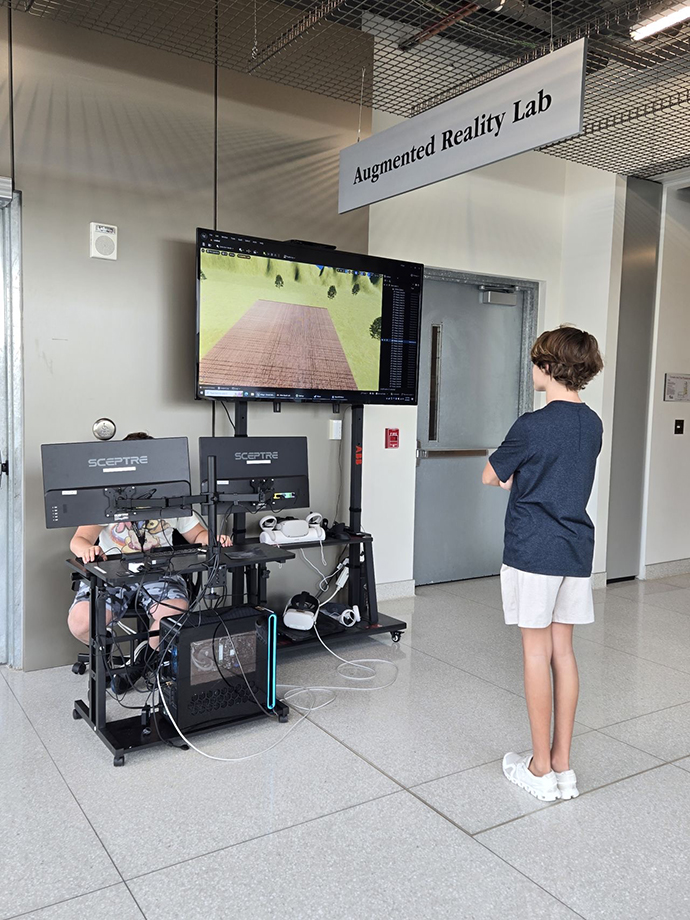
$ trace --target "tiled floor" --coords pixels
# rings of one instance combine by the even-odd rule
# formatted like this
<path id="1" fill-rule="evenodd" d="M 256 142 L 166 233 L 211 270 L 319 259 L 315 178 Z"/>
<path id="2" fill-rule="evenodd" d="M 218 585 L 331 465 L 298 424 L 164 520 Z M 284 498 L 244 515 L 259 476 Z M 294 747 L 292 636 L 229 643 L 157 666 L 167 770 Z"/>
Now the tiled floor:
<path id="1" fill-rule="evenodd" d="M 597 623 L 576 630 L 582 692 L 573 756 L 583 795 L 571 802 L 544 805 L 504 781 L 499 760 L 507 749 L 528 749 L 529 729 L 523 698 L 519 634 L 503 626 L 496 578 L 420 589 L 415 599 L 381 605 L 411 625 L 399 646 L 381 638 L 338 648 L 345 657 L 375 656 L 393 663 L 399 669 L 395 685 L 373 692 L 347 688 L 332 705 L 314 713 L 271 752 L 241 763 L 223 764 L 186 752 L 161 748 L 130 756 L 125 768 L 115 769 L 106 749 L 71 714 L 71 701 L 84 693 L 83 681 L 66 668 L 26 674 L 0 669 L 0 919 L 74 920 L 213 920 L 241 915 L 242 920 L 384 920 L 489 920 L 690 918 L 690 579 L 676 578 L 642 584 L 627 583 L 596 592 Z M 291 727 L 260 722 L 195 738 L 207 752 L 237 758 L 268 747 Z M 278 674 L 284 684 L 318 686 L 340 684 L 327 653 L 313 650 L 285 659 Z M 386 684 L 395 671 L 381 663 L 377 683 Z"/>

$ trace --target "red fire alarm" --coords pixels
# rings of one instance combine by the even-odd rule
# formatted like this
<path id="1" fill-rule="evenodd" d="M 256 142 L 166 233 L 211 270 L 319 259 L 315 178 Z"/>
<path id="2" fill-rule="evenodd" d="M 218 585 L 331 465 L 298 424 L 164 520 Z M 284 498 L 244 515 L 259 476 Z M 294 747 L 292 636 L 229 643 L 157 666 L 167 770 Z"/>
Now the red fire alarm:
<path id="1" fill-rule="evenodd" d="M 399 428 L 385 428 L 385 449 L 395 449 L 399 447 Z"/>

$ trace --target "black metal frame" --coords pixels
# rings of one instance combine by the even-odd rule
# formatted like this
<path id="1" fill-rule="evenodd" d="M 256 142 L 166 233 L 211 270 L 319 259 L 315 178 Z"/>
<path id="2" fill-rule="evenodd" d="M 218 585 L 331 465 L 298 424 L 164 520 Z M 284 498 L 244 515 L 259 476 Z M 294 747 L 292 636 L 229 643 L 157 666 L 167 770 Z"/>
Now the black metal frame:
<path id="1" fill-rule="evenodd" d="M 361 532 L 364 406 L 356 403 L 352 406 L 351 421 L 349 535 L 349 556 L 348 605 L 358 605 L 362 616 L 361 622 L 354 627 L 346 627 L 334 621 L 321 625 L 319 631 L 324 638 L 338 640 L 357 637 L 374 632 L 391 634 L 393 641 L 398 641 L 408 626 L 405 622 L 379 612 L 375 578 L 372 535 Z M 279 650 L 283 652 L 319 642 L 313 630 L 301 632 L 286 629 L 279 623 Z M 239 399 L 235 404 L 235 437 L 248 437 L 248 402 Z M 246 513 L 234 514 L 233 541 L 237 546 L 248 542 L 246 536 Z M 266 605 L 268 571 L 259 574 L 258 596 L 260 604 Z M 327 539 L 322 542 L 298 544 L 300 548 L 323 546 L 348 546 L 343 540 Z M 236 580 L 237 576 L 233 576 L 233 604 L 242 602 Z"/>
<path id="2" fill-rule="evenodd" d="M 97 576 L 76 559 L 68 560 L 68 565 L 90 583 L 89 615 L 88 680 L 88 701 L 75 700 L 72 718 L 83 719 L 112 753 L 114 766 L 124 765 L 126 753 L 153 745 L 163 743 L 186 749 L 185 745 L 166 717 L 161 702 L 155 707 L 145 705 L 139 715 L 109 722 L 106 717 L 107 685 L 108 677 L 106 663 L 111 647 L 121 642 L 121 638 L 108 636 L 106 630 L 106 593 L 102 588 L 107 582 L 107 578 Z M 187 733 L 224 727 L 228 725 L 266 717 L 262 712 L 252 715 L 191 729 Z M 227 560 L 225 565 L 246 572 L 249 587 L 249 570 L 267 567 L 261 562 L 250 563 Z M 280 721 L 287 721 L 289 708 L 284 702 L 276 701 L 275 711 Z M 126 637 L 132 643 L 147 640 L 152 633 L 145 631 Z M 156 571 L 143 575 L 132 576 L 139 580 L 156 579 L 161 576 Z M 249 592 L 248 603 L 258 604 L 258 597 Z M 192 568 L 190 563 L 189 572 L 198 571 L 198 565 Z M 257 574 L 255 583 L 260 584 L 262 580 Z M 184 568 L 177 570 L 177 574 L 185 574 Z M 292 554 L 286 552 L 286 558 L 292 558 Z"/>
<path id="3" fill-rule="evenodd" d="M 73 718 L 84 720 L 111 752 L 116 766 L 124 765 L 126 752 L 162 743 L 187 748 L 165 716 L 162 705 L 143 707 L 140 715 L 108 722 L 106 717 L 107 683 L 108 677 L 106 663 L 111 648 L 122 641 L 121 637 L 108 636 L 106 630 L 106 593 L 102 589 L 108 582 L 107 573 L 98 575 L 74 558 L 67 564 L 90 584 L 88 672 L 88 702 L 79 699 L 74 703 Z M 347 628 L 333 620 L 322 624 L 319 631 L 330 642 L 377 633 L 389 633 L 396 642 L 408 626 L 405 622 L 379 613 L 375 580 L 372 535 L 361 532 L 362 467 L 363 461 L 363 405 L 353 405 L 352 424 L 349 541 L 326 539 L 322 545 L 349 547 L 348 604 L 359 607 L 363 618 L 356 626 Z M 268 565 L 260 561 L 251 562 L 232 560 L 225 556 L 220 564 L 224 578 L 231 568 L 233 606 L 245 603 L 256 606 L 267 606 Z M 180 498 L 180 504 L 202 503 L 207 510 L 209 530 L 208 561 L 221 549 L 216 545 L 218 497 L 216 487 L 215 458 L 210 456 L 208 467 L 208 493 Z M 279 625 L 278 647 L 281 652 L 319 642 L 313 630 L 298 634 Z M 251 542 L 246 539 L 246 513 L 242 510 L 233 514 L 233 542 L 237 548 Z M 247 403 L 239 400 L 235 405 L 235 433 L 237 437 L 247 437 Z M 177 575 L 200 571 L 197 558 L 176 570 Z M 220 722 L 212 728 L 263 717 L 262 712 L 242 718 Z M 288 706 L 278 700 L 275 709 L 281 721 L 287 721 Z M 150 632 L 139 632 L 126 638 L 132 643 L 149 639 Z M 159 578 L 158 571 L 130 576 L 143 581 Z M 284 560 L 295 557 L 284 547 Z M 176 506 L 175 500 L 161 499 L 169 506 Z M 304 543 L 301 547 L 320 546 L 320 543 Z M 187 732 L 210 730 L 207 725 Z"/>

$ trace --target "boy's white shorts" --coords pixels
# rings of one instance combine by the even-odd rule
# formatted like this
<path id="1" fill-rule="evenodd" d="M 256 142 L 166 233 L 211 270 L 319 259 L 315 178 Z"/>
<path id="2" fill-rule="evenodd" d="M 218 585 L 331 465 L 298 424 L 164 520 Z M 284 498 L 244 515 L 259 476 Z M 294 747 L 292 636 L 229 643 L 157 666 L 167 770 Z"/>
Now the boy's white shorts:
<path id="1" fill-rule="evenodd" d="M 522 628 L 545 628 L 552 623 L 577 624 L 586 624 L 594 622 L 594 610 L 591 577 L 569 577 L 545 575 L 526 572 L 503 565 L 500 574 L 501 588 L 505 621 L 507 625 L 517 625 Z"/>

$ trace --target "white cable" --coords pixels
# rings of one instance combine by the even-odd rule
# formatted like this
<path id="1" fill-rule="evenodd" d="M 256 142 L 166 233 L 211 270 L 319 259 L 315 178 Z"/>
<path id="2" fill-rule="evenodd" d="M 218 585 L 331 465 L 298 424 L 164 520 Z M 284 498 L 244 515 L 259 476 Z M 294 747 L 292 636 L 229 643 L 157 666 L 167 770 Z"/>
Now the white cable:
<path id="1" fill-rule="evenodd" d="M 319 641 L 326 651 L 341 662 L 336 671 L 340 677 L 347 680 L 356 681 L 372 680 L 376 675 L 376 669 L 368 666 L 372 664 L 383 664 L 391 666 L 395 672 L 392 680 L 383 685 L 374 687 L 320 686 L 301 687 L 296 685 L 279 684 L 278 686 L 288 691 L 283 698 L 286 702 L 303 693 L 324 692 L 330 692 L 334 694 L 330 699 L 316 707 L 311 707 L 306 714 L 308 715 L 331 704 L 335 700 L 338 691 L 372 692 L 389 688 L 396 681 L 399 671 L 398 666 L 389 660 L 376 658 L 346 659 L 342 658 L 326 645 L 315 626 L 314 631 Z M 360 677 L 344 674 L 341 670 L 345 665 L 363 669 L 372 672 L 369 676 Z M 306 712 L 304 708 L 293 702 L 291 704 L 298 712 Z"/>
<path id="2" fill-rule="evenodd" d="M 338 574 L 338 569 L 330 575 L 326 575 L 314 564 L 307 558 L 305 551 L 301 548 L 300 552 L 305 563 L 310 567 L 320 576 L 319 589 L 323 591 L 327 590 L 329 585 L 328 582 Z M 324 588 L 324 582 L 326 583 Z"/>
<path id="3" fill-rule="evenodd" d="M 338 691 L 348 691 L 371 692 L 388 688 L 397 680 L 399 669 L 393 662 L 380 658 L 343 659 L 327 646 L 314 625 L 314 631 L 319 641 L 326 651 L 342 663 L 336 668 L 336 673 L 344 679 L 354 681 L 372 680 L 376 675 L 376 669 L 368 666 L 372 664 L 385 664 L 394 668 L 394 678 L 387 683 L 376 687 L 335 687 L 331 686 L 303 687 L 295 685 L 278 684 L 278 686 L 287 690 L 282 699 L 286 702 L 304 693 L 330 692 L 332 696 L 323 703 L 306 708 L 293 702 L 292 707 L 303 715 L 281 738 L 267 748 L 239 758 L 226 758 L 209 754 L 194 745 L 182 732 L 171 713 L 161 687 L 160 672 L 156 673 L 156 681 L 160 697 L 167 716 L 179 736 L 185 744 L 200 755 L 212 760 L 227 763 L 237 763 L 253 759 L 269 752 L 281 743 L 314 712 L 324 708 L 336 700 Z M 364 677 L 356 677 L 342 673 L 341 669 L 346 665 L 370 671 L 371 675 Z"/>
<path id="4" fill-rule="evenodd" d="M 310 713 L 315 710 L 310 709 L 306 711 L 297 707 L 299 711 L 304 713 L 300 719 L 290 728 L 278 740 L 268 747 L 264 749 L 242 757 L 234 758 L 226 758 L 213 755 L 203 751 L 197 747 L 184 735 L 171 714 L 161 687 L 160 678 L 160 674 L 157 672 L 157 684 L 160 698 L 163 704 L 167 717 L 184 743 L 199 754 L 209 759 L 226 763 L 237 763 L 249 760 L 267 753 L 284 741 L 299 725 L 307 719 Z"/>

